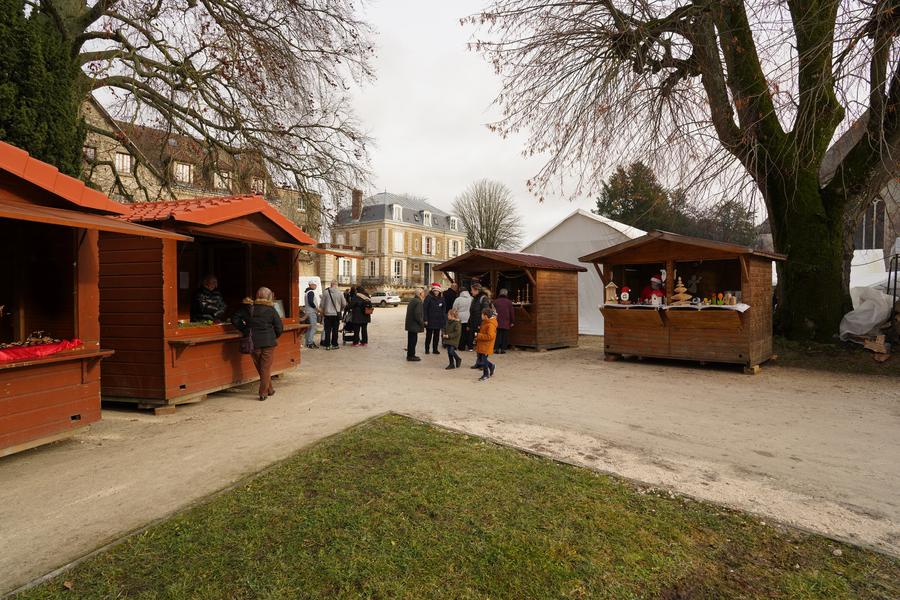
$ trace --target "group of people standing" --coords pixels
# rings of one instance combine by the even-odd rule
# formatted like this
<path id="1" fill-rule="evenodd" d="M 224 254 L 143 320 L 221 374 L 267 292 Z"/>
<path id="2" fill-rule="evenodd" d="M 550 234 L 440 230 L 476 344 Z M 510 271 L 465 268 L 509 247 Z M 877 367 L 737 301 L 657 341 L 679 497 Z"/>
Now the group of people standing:
<path id="1" fill-rule="evenodd" d="M 425 288 L 418 288 L 407 308 L 405 328 L 407 332 L 407 361 L 417 362 L 422 360 L 416 353 L 419 333 L 425 332 L 425 354 L 439 354 L 438 345 L 443 342 L 449 361 L 448 370 L 460 368 L 462 360 L 458 352 L 475 350 L 477 356 L 476 363 L 469 368 L 482 370 L 481 382 L 493 376 L 496 367 L 488 358 L 495 353 L 504 354 L 509 346 L 509 331 L 514 325 L 514 308 L 505 289 L 501 290 L 499 296 L 492 300 L 491 290 L 476 281 L 471 284 L 470 289 L 460 292 L 458 284 L 454 283 L 444 292 L 438 283 L 432 284 L 426 296 Z"/>
<path id="2" fill-rule="evenodd" d="M 368 345 L 368 328 L 374 308 L 369 294 L 362 286 L 354 286 L 344 293 L 339 289 L 336 281 L 331 281 L 330 286 L 323 291 L 321 300 L 317 302 L 316 293 L 317 283 L 310 283 L 305 292 L 305 317 L 310 326 L 306 332 L 306 346 L 309 350 L 321 347 L 314 342 L 319 317 L 323 319 L 323 332 L 321 338 L 321 346 L 327 350 L 336 350 L 340 348 L 338 338 L 343 322 L 346 341 L 350 341 L 354 347 L 364 347 Z"/>

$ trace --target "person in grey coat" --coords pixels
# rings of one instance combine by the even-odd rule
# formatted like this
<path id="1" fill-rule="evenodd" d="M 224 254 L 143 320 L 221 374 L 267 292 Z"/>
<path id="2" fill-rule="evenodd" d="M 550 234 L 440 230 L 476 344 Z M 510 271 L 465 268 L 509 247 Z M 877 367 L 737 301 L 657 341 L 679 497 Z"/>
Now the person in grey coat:
<path id="1" fill-rule="evenodd" d="M 418 336 L 424 329 L 424 318 L 423 301 L 425 294 L 424 288 L 420 287 L 415 290 L 415 294 L 408 304 L 405 322 L 405 328 L 407 332 L 408 339 L 407 344 L 407 361 L 414 362 L 421 361 L 420 357 L 416 356 L 416 348 L 418 340 Z"/>
<path id="2" fill-rule="evenodd" d="M 320 300 L 320 307 L 321 311 L 324 316 L 324 328 L 321 345 L 327 350 L 335 350 L 339 348 L 338 341 L 338 333 L 341 319 L 347 306 L 347 301 L 344 295 L 337 287 L 337 281 L 331 281 L 329 288 L 325 289 Z"/>

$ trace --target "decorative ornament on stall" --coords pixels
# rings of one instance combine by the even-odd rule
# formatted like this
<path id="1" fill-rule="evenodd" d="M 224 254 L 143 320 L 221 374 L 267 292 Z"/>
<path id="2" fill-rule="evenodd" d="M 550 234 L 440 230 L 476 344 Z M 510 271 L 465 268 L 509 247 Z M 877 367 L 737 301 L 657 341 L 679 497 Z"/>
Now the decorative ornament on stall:
<path id="1" fill-rule="evenodd" d="M 620 303 L 625 304 L 630 304 L 630 287 L 626 286 L 621 287 L 620 299 Z"/>
<path id="2" fill-rule="evenodd" d="M 605 304 L 617 304 L 618 302 L 616 289 L 617 290 L 618 286 L 611 280 L 605 287 Z"/>
<path id="3" fill-rule="evenodd" d="M 687 293 L 687 289 L 682 282 L 681 277 L 678 277 L 672 298 L 672 306 L 680 306 L 689 305 L 692 295 Z"/>

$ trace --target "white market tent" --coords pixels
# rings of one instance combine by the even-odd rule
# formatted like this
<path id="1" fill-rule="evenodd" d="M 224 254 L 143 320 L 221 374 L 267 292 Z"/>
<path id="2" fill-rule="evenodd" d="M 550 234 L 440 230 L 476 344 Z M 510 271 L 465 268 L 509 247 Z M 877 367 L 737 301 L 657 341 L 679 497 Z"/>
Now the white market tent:
<path id="1" fill-rule="evenodd" d="M 634 238 L 644 235 L 644 231 L 578 208 L 522 249 L 522 252 L 535 254 L 578 265 L 578 258 Z M 603 297 L 603 284 L 595 271 L 578 273 L 579 334 L 588 335 L 603 335 L 603 317 L 599 310 Z"/>

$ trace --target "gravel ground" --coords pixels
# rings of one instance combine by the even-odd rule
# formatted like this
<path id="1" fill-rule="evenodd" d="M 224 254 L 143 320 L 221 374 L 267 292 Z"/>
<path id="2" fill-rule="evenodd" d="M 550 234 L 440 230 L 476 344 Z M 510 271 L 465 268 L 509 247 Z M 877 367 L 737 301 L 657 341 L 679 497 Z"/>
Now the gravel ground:
<path id="1" fill-rule="evenodd" d="M 646 361 L 603 363 L 600 339 L 584 338 L 581 348 L 538 353 L 515 352 L 496 358 L 498 369 L 492 381 L 477 384 L 475 370 L 444 371 L 445 357 L 424 356 L 421 363 L 404 362 L 403 308 L 376 310 L 368 347 L 303 353 L 303 366 L 279 379 L 277 395 L 260 404 L 251 386 L 217 394 L 202 403 L 180 407 L 175 415 L 157 417 L 130 409 L 104 409 L 103 421 L 70 440 L 0 460 L 0 592 L 9 591 L 153 521 L 164 517 L 330 434 L 385 411 L 396 411 L 521 448 L 753 512 L 759 515 L 900 556 L 900 387 L 896 378 L 851 375 L 765 366 L 759 375 L 749 377 L 734 369 Z"/>

